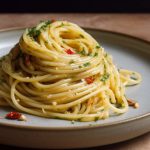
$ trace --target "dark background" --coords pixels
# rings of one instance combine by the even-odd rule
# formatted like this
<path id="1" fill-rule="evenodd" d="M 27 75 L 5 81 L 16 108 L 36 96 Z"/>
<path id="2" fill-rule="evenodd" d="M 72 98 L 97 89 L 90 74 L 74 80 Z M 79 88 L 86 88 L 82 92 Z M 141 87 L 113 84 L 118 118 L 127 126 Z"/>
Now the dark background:
<path id="1" fill-rule="evenodd" d="M 13 13 L 24 12 L 44 12 L 76 12 L 106 12 L 104 13 L 115 12 L 124 13 L 128 12 L 130 13 L 141 12 L 145 13 L 146 12 L 150 12 L 150 0 L 1 0 L 0 3 L 0 12 L 7 13 L 11 12 L 9 13 L 15 12 Z"/>

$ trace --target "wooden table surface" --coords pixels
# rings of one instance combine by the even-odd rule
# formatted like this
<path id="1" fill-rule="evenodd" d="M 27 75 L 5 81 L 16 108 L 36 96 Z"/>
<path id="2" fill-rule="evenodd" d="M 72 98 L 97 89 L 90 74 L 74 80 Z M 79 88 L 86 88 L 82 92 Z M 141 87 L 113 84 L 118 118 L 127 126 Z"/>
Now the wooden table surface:
<path id="1" fill-rule="evenodd" d="M 25 27 L 34 25 L 39 22 L 39 21 L 48 19 L 65 20 L 71 21 L 85 27 L 95 28 L 102 29 L 119 32 L 127 34 L 144 39 L 150 41 L 150 14 L 80 14 L 76 13 L 72 14 L 71 13 L 67 14 L 56 14 L 50 13 L 52 14 L 0 14 L 0 30 L 3 29 L 15 27 Z M 150 133 L 146 134 L 132 140 L 116 144 L 101 147 L 93 148 L 89 148 L 92 150 L 150 150 Z M 10 150 L 13 148 L 10 146 L 0 145 L 0 150 Z M 18 150 L 21 148 L 16 148 L 14 149 Z M 26 150 L 30 150 L 28 149 L 23 149 Z"/>

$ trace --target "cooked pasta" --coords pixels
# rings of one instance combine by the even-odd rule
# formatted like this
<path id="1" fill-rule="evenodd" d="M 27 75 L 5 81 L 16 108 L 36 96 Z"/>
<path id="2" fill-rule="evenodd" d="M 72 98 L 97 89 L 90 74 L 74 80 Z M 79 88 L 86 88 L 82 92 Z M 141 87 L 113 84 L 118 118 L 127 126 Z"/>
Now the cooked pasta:
<path id="1" fill-rule="evenodd" d="M 104 50 L 94 38 L 77 25 L 73 23 L 65 21 L 47 21 L 39 23 L 36 27 L 26 29 L 19 42 L 10 52 L 10 53 L 2 58 L 0 64 L 1 65 L 0 74 L 1 81 L 0 88 L 0 105 L 3 106 L 5 105 L 10 106 L 17 110 L 31 114 L 44 117 L 83 121 L 90 121 L 108 118 L 112 114 L 118 114 L 125 113 L 128 109 L 128 104 L 127 99 L 125 96 L 125 86 L 134 85 L 140 83 L 141 77 L 139 73 L 127 70 L 117 69 L 113 63 L 112 56 L 106 53 Z"/>

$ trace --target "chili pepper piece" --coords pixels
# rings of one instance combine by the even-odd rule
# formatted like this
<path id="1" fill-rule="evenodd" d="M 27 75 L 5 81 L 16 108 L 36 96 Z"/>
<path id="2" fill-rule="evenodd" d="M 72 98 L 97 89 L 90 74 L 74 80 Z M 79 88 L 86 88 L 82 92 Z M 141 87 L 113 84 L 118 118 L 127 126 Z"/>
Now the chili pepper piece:
<path id="1" fill-rule="evenodd" d="M 67 48 L 66 53 L 70 55 L 75 54 L 75 52 L 70 49 L 68 49 Z"/>
<path id="2" fill-rule="evenodd" d="M 86 84 L 90 84 L 94 82 L 94 78 L 92 77 L 88 77 L 86 79 L 85 77 L 85 81 L 88 83 Z"/>
<path id="3" fill-rule="evenodd" d="M 21 116 L 21 114 L 17 112 L 11 112 L 7 114 L 6 115 L 7 120 L 8 119 L 15 120 L 19 119 Z"/>

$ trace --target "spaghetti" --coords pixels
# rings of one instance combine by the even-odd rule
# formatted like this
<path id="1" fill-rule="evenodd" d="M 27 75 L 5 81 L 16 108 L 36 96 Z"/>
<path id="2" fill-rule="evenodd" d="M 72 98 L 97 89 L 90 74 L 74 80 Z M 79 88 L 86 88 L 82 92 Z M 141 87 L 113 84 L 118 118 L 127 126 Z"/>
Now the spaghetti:
<path id="1" fill-rule="evenodd" d="M 113 113 L 119 114 L 124 113 L 128 110 L 128 104 L 127 99 L 125 96 L 125 86 L 128 86 L 140 83 L 142 77 L 136 72 L 127 70 L 119 69 L 113 64 L 112 57 L 104 51 L 104 49 L 99 45 L 97 41 L 77 25 L 66 21 L 45 21 L 32 28 L 26 29 L 19 42 L 10 52 L 10 53 L 2 58 L 0 64 L 1 65 L 0 74 L 1 81 L 0 88 L 0 105 L 7 105 L 12 107 L 17 110 L 39 116 L 51 118 L 57 118 L 69 120 L 90 121 L 108 118 Z"/>

